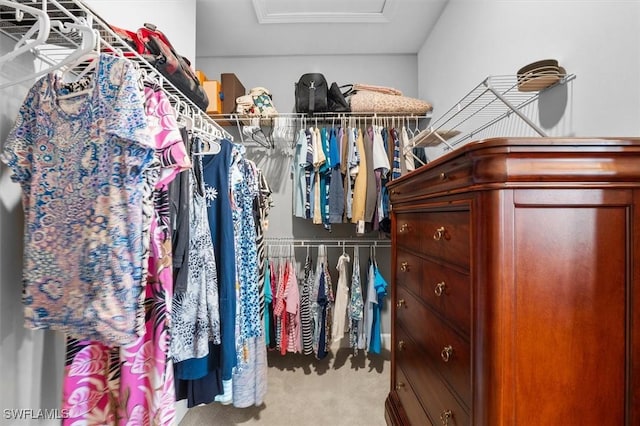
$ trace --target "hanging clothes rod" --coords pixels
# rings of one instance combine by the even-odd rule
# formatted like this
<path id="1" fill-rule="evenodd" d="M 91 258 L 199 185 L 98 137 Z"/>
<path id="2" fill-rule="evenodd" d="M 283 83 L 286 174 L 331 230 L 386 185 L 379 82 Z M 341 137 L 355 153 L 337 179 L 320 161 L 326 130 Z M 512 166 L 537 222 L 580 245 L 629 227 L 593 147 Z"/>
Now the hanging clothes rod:
<path id="1" fill-rule="evenodd" d="M 263 116 L 259 115 L 231 114 L 209 114 L 209 117 L 217 121 L 223 122 L 227 124 L 232 123 L 252 124 L 256 125 L 260 123 L 264 125 L 275 122 L 280 118 L 289 119 L 306 122 L 320 122 L 325 123 L 338 120 L 351 119 L 370 120 L 374 119 L 395 120 L 425 120 L 431 118 L 431 113 L 423 114 L 384 113 L 376 112 L 359 112 L 357 113 L 318 113 L 311 115 L 300 113 L 281 113 Z"/>
<path id="2" fill-rule="evenodd" d="M 317 247 L 321 245 L 328 247 L 336 247 L 340 248 L 345 247 L 365 246 L 382 247 L 391 247 L 391 240 L 375 239 L 362 239 L 358 238 L 336 239 L 326 239 L 306 238 L 302 239 L 294 238 L 265 238 L 264 242 L 268 245 L 277 246 L 310 247 Z"/>

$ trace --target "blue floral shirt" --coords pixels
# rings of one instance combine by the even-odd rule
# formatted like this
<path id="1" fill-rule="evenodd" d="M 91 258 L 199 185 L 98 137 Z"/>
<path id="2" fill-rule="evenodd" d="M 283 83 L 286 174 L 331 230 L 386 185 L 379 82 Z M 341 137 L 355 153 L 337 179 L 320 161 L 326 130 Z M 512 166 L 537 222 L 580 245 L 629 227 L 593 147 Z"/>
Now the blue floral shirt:
<path id="1" fill-rule="evenodd" d="M 34 329 L 47 328 L 59 330 L 79 339 L 97 340 L 109 345 L 128 344 L 136 339 L 141 296 L 144 282 L 143 267 L 144 252 L 143 215 L 145 172 L 155 156 L 147 130 L 143 93 L 138 83 L 138 74 L 130 60 L 102 54 L 93 73 L 93 87 L 89 93 L 65 99 L 58 97 L 66 92 L 59 75 L 50 74 L 37 81 L 27 94 L 0 156 L 13 172 L 12 179 L 21 184 L 25 219 L 24 238 L 23 294 L 26 327 Z"/>

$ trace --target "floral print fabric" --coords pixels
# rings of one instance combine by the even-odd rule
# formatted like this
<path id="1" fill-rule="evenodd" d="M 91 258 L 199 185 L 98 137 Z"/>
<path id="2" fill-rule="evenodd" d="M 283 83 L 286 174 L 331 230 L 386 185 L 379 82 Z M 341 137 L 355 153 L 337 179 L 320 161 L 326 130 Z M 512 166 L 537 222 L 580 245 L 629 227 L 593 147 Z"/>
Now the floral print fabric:
<path id="1" fill-rule="evenodd" d="M 213 244 L 208 222 L 206 202 L 201 178 L 197 179 L 191 172 L 188 177 L 191 185 L 191 192 L 189 213 L 190 217 L 189 225 L 190 245 L 188 253 L 188 274 L 186 291 L 176 292 L 173 302 L 173 325 L 171 339 L 171 351 L 174 362 L 178 362 L 193 358 L 202 358 L 209 354 L 209 341 L 220 345 L 220 322 L 217 272 Z"/>
<path id="2" fill-rule="evenodd" d="M 234 185 L 232 191 L 233 200 L 232 200 L 234 224 L 234 231 L 237 259 L 236 265 L 239 285 L 240 331 L 239 336 L 242 340 L 263 335 L 262 331 L 259 302 L 258 265 L 256 239 L 256 228 L 253 207 L 254 199 L 259 195 L 258 177 L 256 168 L 247 160 L 243 158 L 245 148 L 237 144 L 236 151 L 238 156 L 237 167 L 237 172 L 232 168 L 232 181 Z"/>
<path id="3" fill-rule="evenodd" d="M 169 334 L 172 293 L 171 248 L 169 219 L 168 184 L 178 172 L 190 166 L 189 158 L 170 106 L 163 93 L 146 87 L 146 112 L 149 118 L 149 128 L 154 137 L 157 161 L 164 166 L 155 174 L 159 175 L 153 190 L 153 208 L 150 224 L 150 247 L 148 259 L 148 272 L 144 303 L 145 315 L 144 333 L 133 343 L 119 347 L 109 347 L 100 342 L 72 340 L 68 341 L 63 392 L 63 408 L 69 411 L 69 418 L 64 420 L 64 425 L 168 425 L 173 423 L 175 415 L 175 397 L 172 362 L 169 358 Z"/>
<path id="4" fill-rule="evenodd" d="M 154 158 L 154 151 L 146 134 L 147 122 L 142 95 L 133 64 L 128 60 L 102 54 L 99 59 L 93 89 L 89 96 L 59 99 L 62 82 L 54 73 L 43 77 L 29 90 L 0 157 L 13 171 L 12 180 L 21 183 L 25 216 L 23 287 L 25 326 L 32 329 L 47 328 L 58 330 L 80 339 L 98 340 L 108 345 L 120 345 L 134 342 L 139 337 L 141 313 L 140 298 L 144 291 L 142 215 L 144 172 Z"/>

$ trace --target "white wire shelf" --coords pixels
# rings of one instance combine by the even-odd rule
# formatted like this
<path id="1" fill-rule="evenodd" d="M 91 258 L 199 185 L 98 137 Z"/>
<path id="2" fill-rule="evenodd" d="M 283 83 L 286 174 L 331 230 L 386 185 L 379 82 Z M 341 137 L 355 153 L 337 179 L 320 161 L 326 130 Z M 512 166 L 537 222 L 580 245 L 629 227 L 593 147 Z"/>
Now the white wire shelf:
<path id="1" fill-rule="evenodd" d="M 139 68 L 158 83 L 176 109 L 183 112 L 187 109 L 189 113 L 201 123 L 203 128 L 210 131 L 217 137 L 233 140 L 233 136 L 219 125 L 184 94 L 165 78 L 146 60 L 121 39 L 100 16 L 81 0 L 14 0 L 15 2 L 42 9 L 46 11 L 51 21 L 59 21 L 63 23 L 89 23 L 93 29 L 98 31 L 100 38 L 100 47 L 102 51 L 124 56 L 133 61 Z M 82 36 L 76 32 L 64 32 L 52 24 L 50 33 L 46 43 L 35 47 L 32 52 L 45 66 L 58 64 L 73 51 L 82 45 Z M 0 33 L 17 42 L 26 34 L 36 21 L 33 17 L 25 15 L 21 20 L 15 19 L 9 7 L 0 7 Z"/>
<path id="2" fill-rule="evenodd" d="M 320 245 L 323 245 L 327 247 L 353 247 L 358 246 L 387 248 L 391 246 L 391 240 L 382 238 L 378 239 L 353 237 L 324 239 L 312 237 L 306 238 L 284 237 L 268 237 L 264 239 L 266 244 L 272 246 L 311 247 L 316 247 Z"/>
<path id="3" fill-rule="evenodd" d="M 442 115 L 433 117 L 426 130 L 414 138 L 414 145 L 419 146 L 442 146 L 446 149 L 452 149 L 457 146 L 481 137 L 502 136 L 547 136 L 546 132 L 531 118 L 533 108 L 538 100 L 541 93 L 559 85 L 565 84 L 575 78 L 575 74 L 566 74 L 556 83 L 540 91 L 519 91 L 518 86 L 518 80 L 516 75 L 489 76 L 470 91 L 458 102 Z M 504 129 L 505 122 L 509 122 L 511 131 Z M 501 124 L 501 133 L 496 133 L 497 124 Z M 520 134 L 505 134 L 510 132 Z"/>

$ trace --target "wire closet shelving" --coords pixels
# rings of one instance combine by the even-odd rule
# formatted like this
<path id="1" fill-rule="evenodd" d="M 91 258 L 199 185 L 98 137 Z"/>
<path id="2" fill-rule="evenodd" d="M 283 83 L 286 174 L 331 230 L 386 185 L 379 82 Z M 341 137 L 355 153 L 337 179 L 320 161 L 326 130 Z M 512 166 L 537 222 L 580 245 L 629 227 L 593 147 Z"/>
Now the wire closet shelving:
<path id="1" fill-rule="evenodd" d="M 14 3 L 25 5 L 45 11 L 51 21 L 59 23 L 63 25 L 51 25 L 47 39 L 44 43 L 36 45 L 30 50 L 42 63 L 44 68 L 53 67 L 68 58 L 73 51 L 84 46 L 81 32 L 65 30 L 64 24 L 68 23 L 90 25 L 99 35 L 99 45 L 101 51 L 127 57 L 134 62 L 141 72 L 153 78 L 167 95 L 175 109 L 190 116 L 206 131 L 216 137 L 233 140 L 233 136 L 218 124 L 162 75 L 151 64 L 135 51 L 111 29 L 110 25 L 81 0 L 12 0 L 12 1 L 0 3 L 0 32 L 19 44 L 31 38 L 36 20 L 33 16 L 15 14 L 7 4 Z M 8 84 L 2 78 L 2 70 L 0 67 L 0 88 Z"/>
<path id="2" fill-rule="evenodd" d="M 537 136 L 546 137 L 547 133 L 531 118 L 532 112 L 531 108 L 536 104 L 540 97 L 541 93 L 572 81 L 576 76 L 572 74 L 565 74 L 554 84 L 541 90 L 531 91 L 523 91 L 519 90 L 517 75 L 507 75 L 489 76 L 471 90 L 447 111 L 440 115 L 434 115 L 426 130 L 412 140 L 416 146 L 442 146 L 446 149 L 453 149 L 458 146 L 481 137 L 502 136 L 517 136 L 519 135 L 496 134 L 495 129 L 498 124 L 502 125 L 506 122 L 510 122 L 512 126 L 520 126 L 519 133 L 525 132 Z"/>

